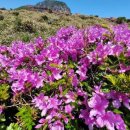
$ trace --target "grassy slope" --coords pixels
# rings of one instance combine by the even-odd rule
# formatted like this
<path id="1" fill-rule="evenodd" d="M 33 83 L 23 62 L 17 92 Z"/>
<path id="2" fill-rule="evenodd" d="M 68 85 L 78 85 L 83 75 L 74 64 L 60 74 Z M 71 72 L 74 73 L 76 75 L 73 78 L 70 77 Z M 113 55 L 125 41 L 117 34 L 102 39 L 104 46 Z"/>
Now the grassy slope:
<path id="1" fill-rule="evenodd" d="M 0 20 L 0 44 L 7 44 L 14 40 L 19 40 L 28 41 L 33 38 L 38 36 L 42 36 L 43 38 L 47 38 L 48 36 L 53 35 L 56 31 L 56 30 L 60 28 L 60 27 L 73 25 L 78 27 L 79 28 L 85 27 L 90 25 L 99 24 L 109 24 L 111 23 L 106 20 L 101 18 L 99 18 L 92 16 L 76 15 L 68 15 L 52 13 L 44 12 L 44 13 L 32 11 L 23 10 L 15 11 L 2 11 L 1 9 L 0 14 L 4 16 L 4 20 Z M 18 12 L 19 13 L 14 13 L 14 12 Z"/>

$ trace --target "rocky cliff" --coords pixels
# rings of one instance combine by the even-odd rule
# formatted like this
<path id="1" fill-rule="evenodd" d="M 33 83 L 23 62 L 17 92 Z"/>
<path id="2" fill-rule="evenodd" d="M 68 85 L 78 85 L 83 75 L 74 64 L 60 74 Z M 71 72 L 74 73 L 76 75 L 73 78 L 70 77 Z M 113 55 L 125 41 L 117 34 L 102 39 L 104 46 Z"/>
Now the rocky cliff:
<path id="1" fill-rule="evenodd" d="M 42 12 L 46 11 L 57 12 L 68 14 L 71 14 L 71 10 L 70 9 L 66 4 L 66 3 L 60 1 L 54 0 L 45 0 L 41 2 L 40 2 L 35 5 L 23 6 L 16 9 L 21 9 L 34 10 Z"/>

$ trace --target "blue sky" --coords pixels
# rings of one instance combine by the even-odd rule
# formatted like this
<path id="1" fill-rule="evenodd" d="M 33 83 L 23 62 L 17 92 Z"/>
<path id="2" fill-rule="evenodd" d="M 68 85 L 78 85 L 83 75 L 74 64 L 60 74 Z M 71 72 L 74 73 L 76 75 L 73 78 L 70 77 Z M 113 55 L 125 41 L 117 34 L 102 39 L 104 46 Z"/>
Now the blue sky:
<path id="1" fill-rule="evenodd" d="M 130 18 L 130 0 L 60 0 L 66 2 L 67 4 L 71 9 L 72 13 L 77 13 L 89 15 L 99 15 L 101 17 L 115 17 L 124 16 L 128 18 Z M 35 3 L 39 2 L 43 0 L 0 0 L 0 7 L 5 7 L 9 9 L 10 8 L 14 8 L 18 7 L 22 5 L 26 5 L 37 4 Z"/>

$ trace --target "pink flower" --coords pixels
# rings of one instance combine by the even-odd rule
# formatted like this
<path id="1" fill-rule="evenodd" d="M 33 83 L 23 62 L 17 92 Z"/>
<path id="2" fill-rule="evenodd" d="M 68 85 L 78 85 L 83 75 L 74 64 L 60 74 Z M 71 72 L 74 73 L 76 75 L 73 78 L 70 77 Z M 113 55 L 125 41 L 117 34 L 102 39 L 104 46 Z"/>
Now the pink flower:
<path id="1" fill-rule="evenodd" d="M 22 92 L 23 92 L 25 88 L 24 87 L 24 81 L 20 81 L 18 82 L 14 82 L 11 87 L 12 89 L 15 93 Z"/>
<path id="2" fill-rule="evenodd" d="M 65 112 L 68 113 L 72 113 L 70 112 L 74 109 L 70 106 L 72 105 L 66 105 L 65 108 Z"/>
<path id="3" fill-rule="evenodd" d="M 120 130 L 126 130 L 126 126 L 125 123 L 119 114 L 116 114 L 115 123 L 117 129 Z"/>
<path id="4" fill-rule="evenodd" d="M 119 108 L 121 105 L 122 102 L 123 104 L 126 108 L 130 110 L 130 99 L 128 95 L 124 93 L 113 91 L 109 91 L 111 92 L 107 94 L 107 98 L 110 99 L 112 99 L 112 103 L 114 107 Z"/>
<path id="5" fill-rule="evenodd" d="M 122 53 L 124 49 L 122 45 L 117 45 L 119 44 L 115 45 L 112 47 L 113 53 L 114 54 L 117 56 L 118 56 Z"/>
<path id="6" fill-rule="evenodd" d="M 82 81 L 86 79 L 87 77 L 87 73 L 86 75 L 87 71 L 87 66 L 85 64 L 83 65 L 77 68 L 79 69 L 75 72 L 80 75 L 80 80 Z"/>
<path id="7" fill-rule="evenodd" d="M 51 98 L 48 100 L 48 104 L 47 108 L 50 109 L 50 108 L 57 109 L 58 109 L 59 105 L 61 105 L 62 101 L 61 99 L 61 101 L 57 99 L 56 95 L 55 97 Z"/>
<path id="8" fill-rule="evenodd" d="M 2 114 L 3 110 L 3 106 L 0 105 L 0 116 Z"/>
<path id="9" fill-rule="evenodd" d="M 73 92 L 69 92 L 65 95 L 66 99 L 66 103 L 75 102 L 76 98 L 75 93 Z"/>
<path id="10" fill-rule="evenodd" d="M 93 126 L 95 125 L 95 119 L 91 117 L 90 119 L 89 112 L 87 109 L 83 109 L 85 110 L 81 110 L 79 117 L 80 118 L 84 119 L 85 120 L 85 124 L 89 126 L 90 128 L 90 130 L 93 130 Z"/>
<path id="11" fill-rule="evenodd" d="M 127 66 L 123 64 L 120 64 L 120 68 L 119 73 L 124 73 L 128 71 L 130 71 L 130 66 Z"/>
<path id="12" fill-rule="evenodd" d="M 71 82 L 74 87 L 77 87 L 79 83 L 79 81 L 76 74 L 75 74 L 73 69 L 70 69 L 69 72 L 69 77 L 71 78 Z"/>
<path id="13" fill-rule="evenodd" d="M 44 96 L 44 94 L 40 94 L 39 96 L 34 98 L 32 101 L 35 105 L 35 107 L 38 107 L 41 111 L 42 109 L 42 111 L 41 115 L 44 116 L 46 115 L 48 108 L 47 109 L 48 102 L 48 98 L 49 100 L 48 96 Z"/>
<path id="14" fill-rule="evenodd" d="M 35 56 L 35 61 L 36 61 L 38 65 L 42 65 L 45 61 L 45 57 L 42 55 L 40 54 Z"/>
<path id="15" fill-rule="evenodd" d="M 117 129 L 120 130 L 126 130 L 126 127 L 123 120 L 122 119 L 120 115 L 116 114 L 112 113 L 114 112 L 109 111 L 108 112 L 103 115 L 102 115 L 98 117 L 97 118 L 97 123 L 101 128 L 106 126 L 108 130 L 115 130 L 115 125 Z"/>
<path id="16" fill-rule="evenodd" d="M 62 70 L 54 69 L 53 68 L 52 73 L 53 75 L 56 80 L 58 80 L 62 78 L 62 77 L 61 73 L 60 75 L 61 71 Z"/>
<path id="17" fill-rule="evenodd" d="M 50 127 L 50 130 L 64 130 L 64 126 L 62 122 L 59 120 L 57 121 L 56 121 L 48 127 Z"/>
<path id="18" fill-rule="evenodd" d="M 43 118 L 42 117 L 39 121 L 40 124 L 36 125 L 35 128 L 38 129 L 45 125 L 45 124 L 47 121 L 47 120 Z"/>
<path id="19" fill-rule="evenodd" d="M 108 112 L 104 114 L 103 113 L 103 117 L 102 115 L 98 117 L 97 118 L 97 123 L 101 128 L 106 126 L 108 130 L 115 130 L 114 126 L 115 122 L 115 116 L 113 112 Z"/>
<path id="20" fill-rule="evenodd" d="M 105 109 L 107 108 L 109 103 L 107 99 L 103 96 L 95 93 L 94 95 L 93 93 L 93 97 L 89 100 L 91 101 L 88 101 L 88 105 L 91 109 L 92 108 L 90 112 L 90 117 L 96 116 L 97 115 L 101 115 L 105 113 Z"/>

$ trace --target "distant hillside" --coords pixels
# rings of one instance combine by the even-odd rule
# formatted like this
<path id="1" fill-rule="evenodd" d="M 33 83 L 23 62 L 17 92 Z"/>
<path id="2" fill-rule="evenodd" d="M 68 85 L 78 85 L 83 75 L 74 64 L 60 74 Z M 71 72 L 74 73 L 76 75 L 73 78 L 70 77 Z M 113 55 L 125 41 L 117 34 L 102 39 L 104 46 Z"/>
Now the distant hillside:
<path id="1" fill-rule="evenodd" d="M 92 25 L 97 24 L 101 24 L 99 25 L 106 24 L 108 25 L 112 23 L 107 20 L 103 19 L 96 16 L 91 16 L 79 15 L 77 14 L 71 15 L 60 13 L 56 13 L 40 12 L 24 10 L 9 10 L 11 11 L 5 10 L 0 10 L 0 44 L 8 44 L 12 41 L 14 40 L 18 40 L 29 41 L 35 37 L 40 36 L 41 36 L 45 39 L 50 36 L 55 34 L 56 31 L 60 28 L 66 26 L 75 26 L 79 28 L 81 28 Z"/>
<path id="2" fill-rule="evenodd" d="M 88 26 L 97 24 L 98 25 L 107 25 L 107 26 L 111 24 L 121 23 L 122 21 L 126 21 L 125 18 L 121 17 L 117 19 L 113 18 L 103 19 L 105 18 L 100 18 L 97 16 L 90 16 L 75 14 L 71 14 L 55 13 L 57 12 L 50 13 L 47 11 L 42 12 L 23 10 L 0 10 L 0 44 L 8 44 L 10 43 L 14 40 L 22 40 L 26 42 L 27 42 L 35 38 L 36 37 L 41 36 L 45 39 L 50 36 L 55 34 L 56 31 L 60 28 L 66 26 L 75 26 L 78 28 L 83 28 Z M 127 22 L 130 26 L 130 21 L 128 18 Z"/>
<path id="3" fill-rule="evenodd" d="M 70 9 L 66 4 L 66 3 L 60 1 L 54 0 L 45 0 L 42 2 L 40 2 L 35 5 L 28 5 L 22 6 L 18 8 L 17 9 L 17 10 L 21 9 L 25 9 L 33 11 L 38 11 L 43 12 L 48 10 L 49 11 L 63 13 L 67 14 L 71 14 L 71 10 Z"/>

